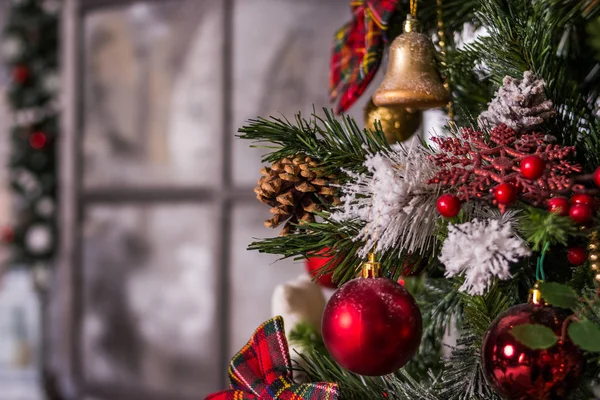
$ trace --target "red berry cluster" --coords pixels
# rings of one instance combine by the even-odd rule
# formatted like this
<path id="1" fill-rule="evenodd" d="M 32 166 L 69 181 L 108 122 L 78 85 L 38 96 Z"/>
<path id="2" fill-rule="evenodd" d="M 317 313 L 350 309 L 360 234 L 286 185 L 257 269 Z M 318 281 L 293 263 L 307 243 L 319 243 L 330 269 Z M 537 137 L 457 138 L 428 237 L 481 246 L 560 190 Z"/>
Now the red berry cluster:
<path id="1" fill-rule="evenodd" d="M 554 197 L 547 202 L 547 207 L 549 211 L 564 216 L 568 216 L 576 223 L 582 225 L 588 223 L 593 217 L 598 205 L 596 199 L 590 195 L 578 193 L 573 195 L 570 201 L 564 197 Z"/>

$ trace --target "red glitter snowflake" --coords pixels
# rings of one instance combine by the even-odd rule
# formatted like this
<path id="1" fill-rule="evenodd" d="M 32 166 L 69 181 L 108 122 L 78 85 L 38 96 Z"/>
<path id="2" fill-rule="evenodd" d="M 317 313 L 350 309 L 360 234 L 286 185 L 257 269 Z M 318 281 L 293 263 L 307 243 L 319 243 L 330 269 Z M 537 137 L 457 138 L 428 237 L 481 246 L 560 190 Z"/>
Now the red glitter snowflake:
<path id="1" fill-rule="evenodd" d="M 513 184 L 519 191 L 519 198 L 536 206 L 557 195 L 585 191 L 584 186 L 575 184 L 574 175 L 580 173 L 582 169 L 580 165 L 567 161 L 575 152 L 575 147 L 554 144 L 555 136 L 534 132 L 520 135 L 512 129 L 503 124 L 491 130 L 489 135 L 469 128 L 463 128 L 459 137 L 436 137 L 432 139 L 439 147 L 440 151 L 431 157 L 441 169 L 429 182 L 455 188 L 457 196 L 464 201 L 475 199 L 491 200 L 495 203 L 492 193 L 496 186 L 503 183 Z M 540 157 L 545 163 L 545 170 L 540 178 L 533 180 L 523 177 L 520 171 L 521 159 L 532 155 Z"/>

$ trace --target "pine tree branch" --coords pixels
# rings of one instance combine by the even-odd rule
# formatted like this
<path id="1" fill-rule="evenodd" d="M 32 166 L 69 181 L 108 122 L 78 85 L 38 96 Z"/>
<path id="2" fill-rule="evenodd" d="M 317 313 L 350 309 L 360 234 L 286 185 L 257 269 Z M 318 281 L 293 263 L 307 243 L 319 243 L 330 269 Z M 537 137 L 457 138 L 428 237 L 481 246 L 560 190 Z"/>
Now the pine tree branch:
<path id="1" fill-rule="evenodd" d="M 272 163 L 287 157 L 303 154 L 317 160 L 321 163 L 323 171 L 327 174 L 340 174 L 342 169 L 357 172 L 364 172 L 363 162 L 367 155 L 380 151 L 389 150 L 389 146 L 379 124 L 374 131 L 366 129 L 361 130 L 353 119 L 348 116 L 341 116 L 339 120 L 328 109 L 324 109 L 324 118 L 314 114 L 307 120 L 298 113 L 295 117 L 295 124 L 284 118 L 259 118 L 252 120 L 246 125 L 239 129 L 240 138 L 252 141 L 251 147 L 262 148 L 269 150 L 264 156 L 262 161 Z"/>

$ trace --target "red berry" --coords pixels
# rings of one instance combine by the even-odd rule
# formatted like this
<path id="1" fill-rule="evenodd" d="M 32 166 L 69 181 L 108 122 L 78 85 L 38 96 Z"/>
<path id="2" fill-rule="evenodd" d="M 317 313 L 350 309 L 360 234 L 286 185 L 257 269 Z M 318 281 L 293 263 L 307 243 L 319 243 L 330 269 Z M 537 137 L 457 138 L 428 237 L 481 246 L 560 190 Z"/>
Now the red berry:
<path id="1" fill-rule="evenodd" d="M 14 81 L 21 84 L 25 82 L 29 77 L 30 73 L 28 68 L 26 66 L 22 65 L 18 65 L 13 68 L 12 75 Z"/>
<path id="2" fill-rule="evenodd" d="M 588 222 L 592 219 L 593 215 L 593 210 L 591 206 L 587 204 L 575 204 L 570 208 L 569 215 L 574 222 L 578 224 L 584 224 Z"/>
<path id="3" fill-rule="evenodd" d="M 528 179 L 533 180 L 540 178 L 543 174 L 546 166 L 544 161 L 539 156 L 533 155 L 522 159 L 520 165 L 520 169 L 522 176 Z"/>
<path id="4" fill-rule="evenodd" d="M 584 204 L 589 205 L 593 207 L 595 203 L 595 199 L 593 197 L 586 194 L 578 193 L 579 194 L 574 194 L 571 198 L 571 203 L 574 204 Z"/>
<path id="5" fill-rule="evenodd" d="M 586 261 L 587 257 L 587 253 L 585 249 L 581 247 L 573 247 L 568 250 L 568 260 L 571 264 L 576 266 L 581 265 Z"/>
<path id="6" fill-rule="evenodd" d="M 596 186 L 600 187 L 600 167 L 598 167 L 594 173 L 593 178 L 596 185 Z"/>
<path id="7" fill-rule="evenodd" d="M 569 200 L 563 197 L 554 197 L 549 200 L 547 204 L 548 208 L 549 212 L 556 213 L 562 216 L 568 216 L 569 214 L 570 204 Z"/>
<path id="8" fill-rule="evenodd" d="M 459 212 L 461 207 L 461 202 L 458 197 L 452 194 L 444 194 L 438 198 L 437 203 L 437 209 L 439 213 L 443 216 L 447 218 L 451 218 L 456 216 Z"/>
<path id="9" fill-rule="evenodd" d="M 506 205 L 513 203 L 517 197 L 517 190 L 515 186 L 509 183 L 503 183 L 495 187 L 494 192 L 494 196 L 496 200 L 499 204 Z"/>

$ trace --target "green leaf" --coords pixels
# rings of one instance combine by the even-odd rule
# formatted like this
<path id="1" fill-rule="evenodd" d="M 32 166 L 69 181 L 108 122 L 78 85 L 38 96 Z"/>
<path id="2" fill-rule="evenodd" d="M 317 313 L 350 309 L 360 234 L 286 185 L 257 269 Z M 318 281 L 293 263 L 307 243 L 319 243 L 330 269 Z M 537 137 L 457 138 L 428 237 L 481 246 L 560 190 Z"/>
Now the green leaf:
<path id="1" fill-rule="evenodd" d="M 535 324 L 524 324 L 513 327 L 510 332 L 519 342 L 532 349 L 546 349 L 555 345 L 558 341 L 558 339 L 554 332 L 549 328 L 543 325 Z"/>
<path id="2" fill-rule="evenodd" d="M 577 308 L 579 301 L 577 295 L 573 289 L 567 285 L 550 282 L 539 283 L 539 287 L 543 299 L 551 305 L 557 307 L 572 309 Z"/>
<path id="3" fill-rule="evenodd" d="M 586 351 L 593 352 L 600 352 L 600 327 L 589 320 L 587 320 L 572 322 L 568 328 L 568 334 L 574 344 Z"/>

